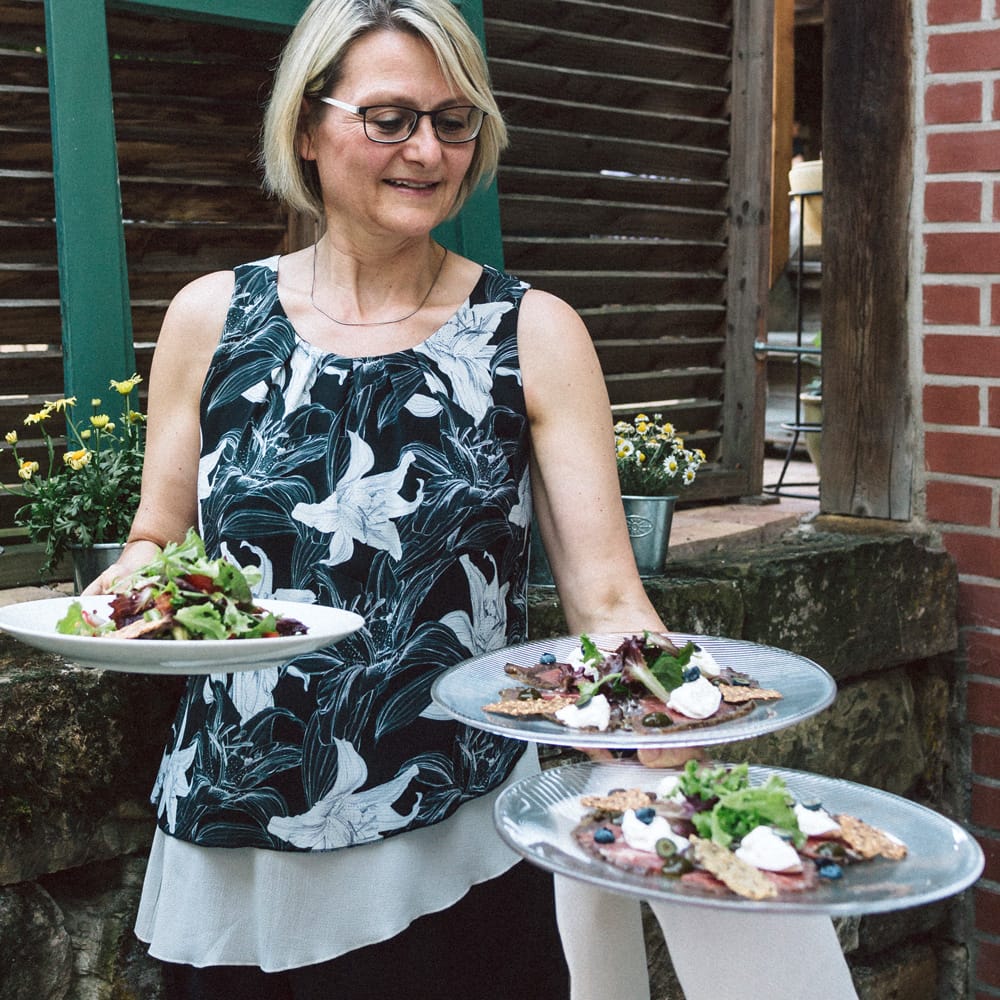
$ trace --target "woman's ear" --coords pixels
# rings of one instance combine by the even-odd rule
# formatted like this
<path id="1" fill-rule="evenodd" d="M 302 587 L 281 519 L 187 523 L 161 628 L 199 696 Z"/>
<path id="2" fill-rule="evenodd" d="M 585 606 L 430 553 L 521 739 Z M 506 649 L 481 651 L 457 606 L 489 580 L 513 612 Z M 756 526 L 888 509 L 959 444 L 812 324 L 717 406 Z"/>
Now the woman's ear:
<path id="1" fill-rule="evenodd" d="M 301 105 L 297 131 L 297 149 L 301 159 L 310 161 L 316 159 L 313 147 L 311 117 L 311 109 L 307 100 L 303 98 Z"/>

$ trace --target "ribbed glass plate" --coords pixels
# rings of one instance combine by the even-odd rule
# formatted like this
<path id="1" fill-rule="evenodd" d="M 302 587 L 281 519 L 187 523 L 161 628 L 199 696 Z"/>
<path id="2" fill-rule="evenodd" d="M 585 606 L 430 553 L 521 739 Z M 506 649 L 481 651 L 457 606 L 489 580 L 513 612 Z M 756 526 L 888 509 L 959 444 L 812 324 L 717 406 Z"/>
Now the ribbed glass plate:
<path id="1" fill-rule="evenodd" d="M 471 659 L 449 669 L 434 683 L 431 694 L 436 704 L 453 717 L 470 726 L 522 740 L 580 747 L 596 746 L 613 748 L 701 746 L 742 740 L 794 725 L 829 706 L 837 693 L 834 680 L 821 666 L 798 654 L 741 640 L 677 633 L 669 633 L 678 646 L 692 640 L 712 654 L 719 664 L 751 675 L 762 687 L 777 689 L 784 696 L 779 700 L 758 704 L 750 714 L 720 723 L 681 731 L 639 735 L 631 731 L 592 732 L 568 728 L 547 719 L 508 717 L 484 712 L 481 706 L 497 701 L 499 690 L 517 685 L 503 670 L 509 661 L 524 666 L 534 666 L 541 654 L 549 651 L 562 660 L 580 643 L 577 636 L 538 641 L 506 648 Z M 614 649 L 621 641 L 622 635 L 596 635 L 590 637 L 603 649 Z"/>
<path id="2" fill-rule="evenodd" d="M 973 883 L 983 870 L 984 856 L 977 842 L 958 825 L 934 811 L 892 794 L 848 781 L 777 768 L 750 766 L 751 784 L 763 784 L 772 773 L 781 777 L 798 800 L 818 800 L 830 813 L 848 813 L 897 837 L 907 845 L 909 855 L 899 862 L 882 859 L 846 866 L 840 881 L 823 880 L 816 890 L 775 900 L 754 901 L 734 896 L 721 896 L 674 879 L 629 873 L 590 856 L 577 845 L 571 833 L 586 811 L 579 802 L 582 795 L 605 794 L 613 788 L 635 787 L 653 791 L 666 772 L 622 762 L 603 764 L 582 763 L 553 768 L 515 783 L 500 794 L 495 805 L 495 819 L 500 835 L 511 848 L 542 868 L 612 891 L 654 900 L 736 909 L 840 915 L 884 912 L 925 904 L 957 894 Z"/>

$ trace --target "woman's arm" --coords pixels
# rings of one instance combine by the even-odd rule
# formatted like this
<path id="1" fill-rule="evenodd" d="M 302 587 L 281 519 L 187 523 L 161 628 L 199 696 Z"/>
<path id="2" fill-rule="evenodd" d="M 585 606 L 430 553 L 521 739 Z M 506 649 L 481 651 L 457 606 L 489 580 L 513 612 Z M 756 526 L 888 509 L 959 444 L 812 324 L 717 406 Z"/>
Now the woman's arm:
<path id="1" fill-rule="evenodd" d="M 87 587 L 85 593 L 102 593 L 111 586 L 114 580 L 143 566 L 169 541 L 181 540 L 197 520 L 197 481 L 200 439 L 199 406 L 202 386 L 226 317 L 234 283 L 233 272 L 217 272 L 192 281 L 179 292 L 167 310 L 154 354 L 149 382 L 147 435 L 140 501 L 122 557 Z"/>
<path id="2" fill-rule="evenodd" d="M 562 300 L 541 291 L 529 290 L 521 305 L 518 342 L 532 445 L 532 490 L 537 521 L 570 632 L 634 631 L 665 628 L 648 599 L 635 566 L 624 517 L 614 453 L 613 425 L 606 388 L 589 333 L 578 315 Z"/>

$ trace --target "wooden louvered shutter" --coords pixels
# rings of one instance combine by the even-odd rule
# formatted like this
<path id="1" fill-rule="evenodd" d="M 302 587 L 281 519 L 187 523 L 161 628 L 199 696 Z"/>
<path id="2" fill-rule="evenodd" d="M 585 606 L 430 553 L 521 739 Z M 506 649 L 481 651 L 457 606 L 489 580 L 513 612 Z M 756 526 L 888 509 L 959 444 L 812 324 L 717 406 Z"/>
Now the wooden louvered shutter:
<path id="1" fill-rule="evenodd" d="M 597 347 L 616 413 L 657 412 L 674 423 L 690 444 L 704 449 L 711 461 L 685 499 L 741 495 L 759 491 L 763 433 L 758 362 L 752 355 L 766 295 L 770 96 L 770 16 L 758 0 L 632 0 L 627 6 L 586 0 L 484 0 L 487 51 L 498 100 L 511 129 L 512 144 L 502 160 L 499 183 L 505 265 L 513 273 L 566 299 L 583 315 Z"/>

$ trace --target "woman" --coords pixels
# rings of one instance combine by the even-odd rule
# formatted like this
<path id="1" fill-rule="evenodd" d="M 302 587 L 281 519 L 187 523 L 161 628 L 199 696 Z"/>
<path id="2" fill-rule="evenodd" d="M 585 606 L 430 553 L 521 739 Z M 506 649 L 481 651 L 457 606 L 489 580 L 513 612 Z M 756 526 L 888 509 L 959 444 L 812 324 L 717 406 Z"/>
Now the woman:
<path id="1" fill-rule="evenodd" d="M 367 626 L 353 638 L 276 670 L 190 680 L 153 793 L 159 818 L 136 930 L 164 966 L 171 997 L 348 997 L 380 990 L 391 997 L 565 997 L 566 977 L 551 910 L 551 883 L 505 850 L 492 828 L 491 804 L 503 784 L 538 768 L 532 748 L 456 725 L 430 705 L 429 684 L 450 663 L 526 638 L 526 556 L 533 505 L 571 631 L 625 631 L 662 627 L 634 569 L 620 504 L 607 395 L 587 330 L 565 302 L 443 249 L 430 235 L 495 168 L 506 137 L 478 44 L 448 0 L 314 0 L 285 47 L 265 121 L 263 157 L 268 188 L 289 205 L 316 217 L 323 235 L 308 249 L 203 277 L 182 290 L 168 309 L 153 363 L 142 501 L 121 561 L 93 584 L 94 591 L 149 561 L 159 547 L 198 524 L 210 553 L 262 567 L 262 595 L 322 602 L 359 611 Z M 575 996 L 585 997 L 591 954 L 608 963 L 603 926 L 572 927 Z M 648 996 L 644 965 L 615 978 L 621 996 Z M 573 887 L 588 903 L 604 897 Z M 642 950 L 629 922 L 629 948 Z"/>

